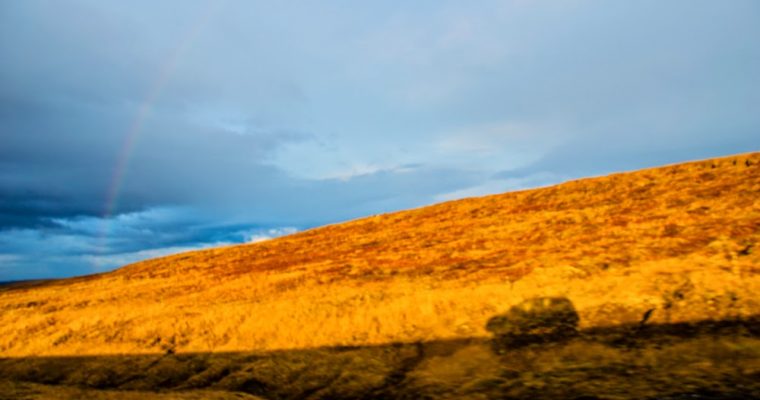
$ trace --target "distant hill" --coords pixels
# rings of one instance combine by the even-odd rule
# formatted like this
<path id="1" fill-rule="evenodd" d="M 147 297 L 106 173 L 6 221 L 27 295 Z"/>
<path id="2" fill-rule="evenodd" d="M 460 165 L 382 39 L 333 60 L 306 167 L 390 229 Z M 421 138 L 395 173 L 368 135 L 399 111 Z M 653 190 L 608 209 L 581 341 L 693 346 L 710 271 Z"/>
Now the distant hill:
<path id="1" fill-rule="evenodd" d="M 486 326 L 492 318 L 529 299 L 540 297 L 562 298 L 563 307 L 575 307 L 580 329 L 636 323 L 670 323 L 746 317 L 760 314 L 760 152 L 567 182 L 551 187 L 459 200 L 317 228 L 269 241 L 190 252 L 136 263 L 108 273 L 85 277 L 0 287 L 0 356 L 211 352 L 308 348 L 489 337 Z"/>

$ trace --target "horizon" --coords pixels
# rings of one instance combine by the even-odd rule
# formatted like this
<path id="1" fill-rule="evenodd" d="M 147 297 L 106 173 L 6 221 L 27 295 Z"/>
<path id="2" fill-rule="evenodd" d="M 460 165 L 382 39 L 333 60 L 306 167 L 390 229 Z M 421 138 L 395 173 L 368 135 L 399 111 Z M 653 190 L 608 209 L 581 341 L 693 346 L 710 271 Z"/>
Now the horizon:
<path id="1" fill-rule="evenodd" d="M 725 3 L 676 1 L 627 4 L 577 0 L 553 6 L 523 2 L 376 4 L 350 7 L 339 1 L 297 7 L 240 1 L 146 2 L 123 3 L 74 0 L 63 3 L 30 1 L 0 4 L 0 231 L 0 282 L 59 278 L 106 272 L 132 262 L 192 250 L 265 240 L 324 225 L 451 200 L 553 185 L 570 180 L 759 150 L 760 96 L 755 89 L 760 67 L 760 4 L 748 0 Z"/>
<path id="2" fill-rule="evenodd" d="M 495 195 L 505 194 L 544 189 L 560 186 L 567 183 L 608 177 L 612 175 L 633 173 L 677 165 L 696 163 L 703 161 L 714 160 L 758 153 L 757 151 L 722 156 L 681 161 L 674 163 L 655 166 L 647 166 L 633 170 L 614 171 L 604 174 L 579 177 L 535 187 L 520 188 L 499 193 L 491 193 L 474 196 L 461 197 L 405 209 L 393 210 L 379 214 L 362 215 L 355 218 L 327 223 L 289 232 L 281 235 L 269 236 L 260 236 L 252 240 L 236 243 L 223 243 L 215 245 L 193 248 L 160 254 L 155 257 L 144 258 L 131 263 L 119 266 L 111 270 L 86 274 L 69 276 L 57 278 L 38 278 L 0 281 L 0 286 L 6 285 L 27 283 L 40 284 L 60 279 L 86 277 L 109 272 L 136 263 L 203 250 L 209 250 L 240 245 L 251 244 L 272 240 L 283 237 L 325 227 L 369 219 L 377 216 L 415 210 L 455 201 L 473 199 Z"/>

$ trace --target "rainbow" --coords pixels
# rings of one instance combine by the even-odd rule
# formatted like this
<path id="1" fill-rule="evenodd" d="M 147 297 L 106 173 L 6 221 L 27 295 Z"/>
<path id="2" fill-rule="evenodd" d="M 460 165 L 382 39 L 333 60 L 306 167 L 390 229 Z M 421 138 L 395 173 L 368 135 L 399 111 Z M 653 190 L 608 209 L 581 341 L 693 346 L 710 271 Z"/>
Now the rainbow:
<path id="1" fill-rule="evenodd" d="M 162 64 L 153 80 L 128 129 L 116 160 L 112 175 L 107 189 L 105 205 L 101 216 L 104 223 L 100 239 L 105 240 L 109 233 L 110 221 L 118 205 L 119 196 L 129 167 L 129 163 L 143 129 L 144 124 L 149 118 L 155 104 L 170 81 L 180 61 L 196 39 L 207 26 L 218 10 L 222 2 L 208 1 L 206 9 L 202 11 L 182 37 L 183 38 Z"/>

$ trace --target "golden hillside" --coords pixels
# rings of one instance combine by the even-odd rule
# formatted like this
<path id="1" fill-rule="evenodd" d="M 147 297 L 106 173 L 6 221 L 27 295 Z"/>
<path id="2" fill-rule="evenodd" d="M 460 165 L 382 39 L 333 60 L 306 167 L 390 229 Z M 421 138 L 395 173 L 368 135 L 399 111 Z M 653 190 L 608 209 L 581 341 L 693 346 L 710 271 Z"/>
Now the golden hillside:
<path id="1" fill-rule="evenodd" d="M 410 342 L 490 336 L 485 327 L 488 319 L 525 300 L 543 295 L 569 298 L 579 315 L 581 329 L 638 322 L 652 308 L 651 322 L 684 322 L 747 317 L 760 314 L 760 258 L 757 247 L 760 236 L 760 152 L 568 182 L 557 186 L 460 200 L 318 228 L 270 241 L 193 252 L 141 262 L 105 274 L 0 289 L 0 356 L 246 351 Z"/>

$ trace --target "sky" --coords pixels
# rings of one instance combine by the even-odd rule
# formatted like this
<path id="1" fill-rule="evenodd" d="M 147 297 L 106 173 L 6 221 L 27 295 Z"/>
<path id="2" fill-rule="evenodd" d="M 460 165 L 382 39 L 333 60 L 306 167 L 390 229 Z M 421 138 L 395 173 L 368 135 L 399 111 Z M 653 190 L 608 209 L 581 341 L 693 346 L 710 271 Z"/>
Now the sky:
<path id="1" fill-rule="evenodd" d="M 263 240 L 330 223 L 459 198 L 544 186 L 577 178 L 760 149 L 760 2 L 752 0 L 556 1 L 296 1 L 290 2 L 236 1 L 0 0 L 0 281 L 62 277 L 104 272 L 138 260 L 199 248 Z"/>

